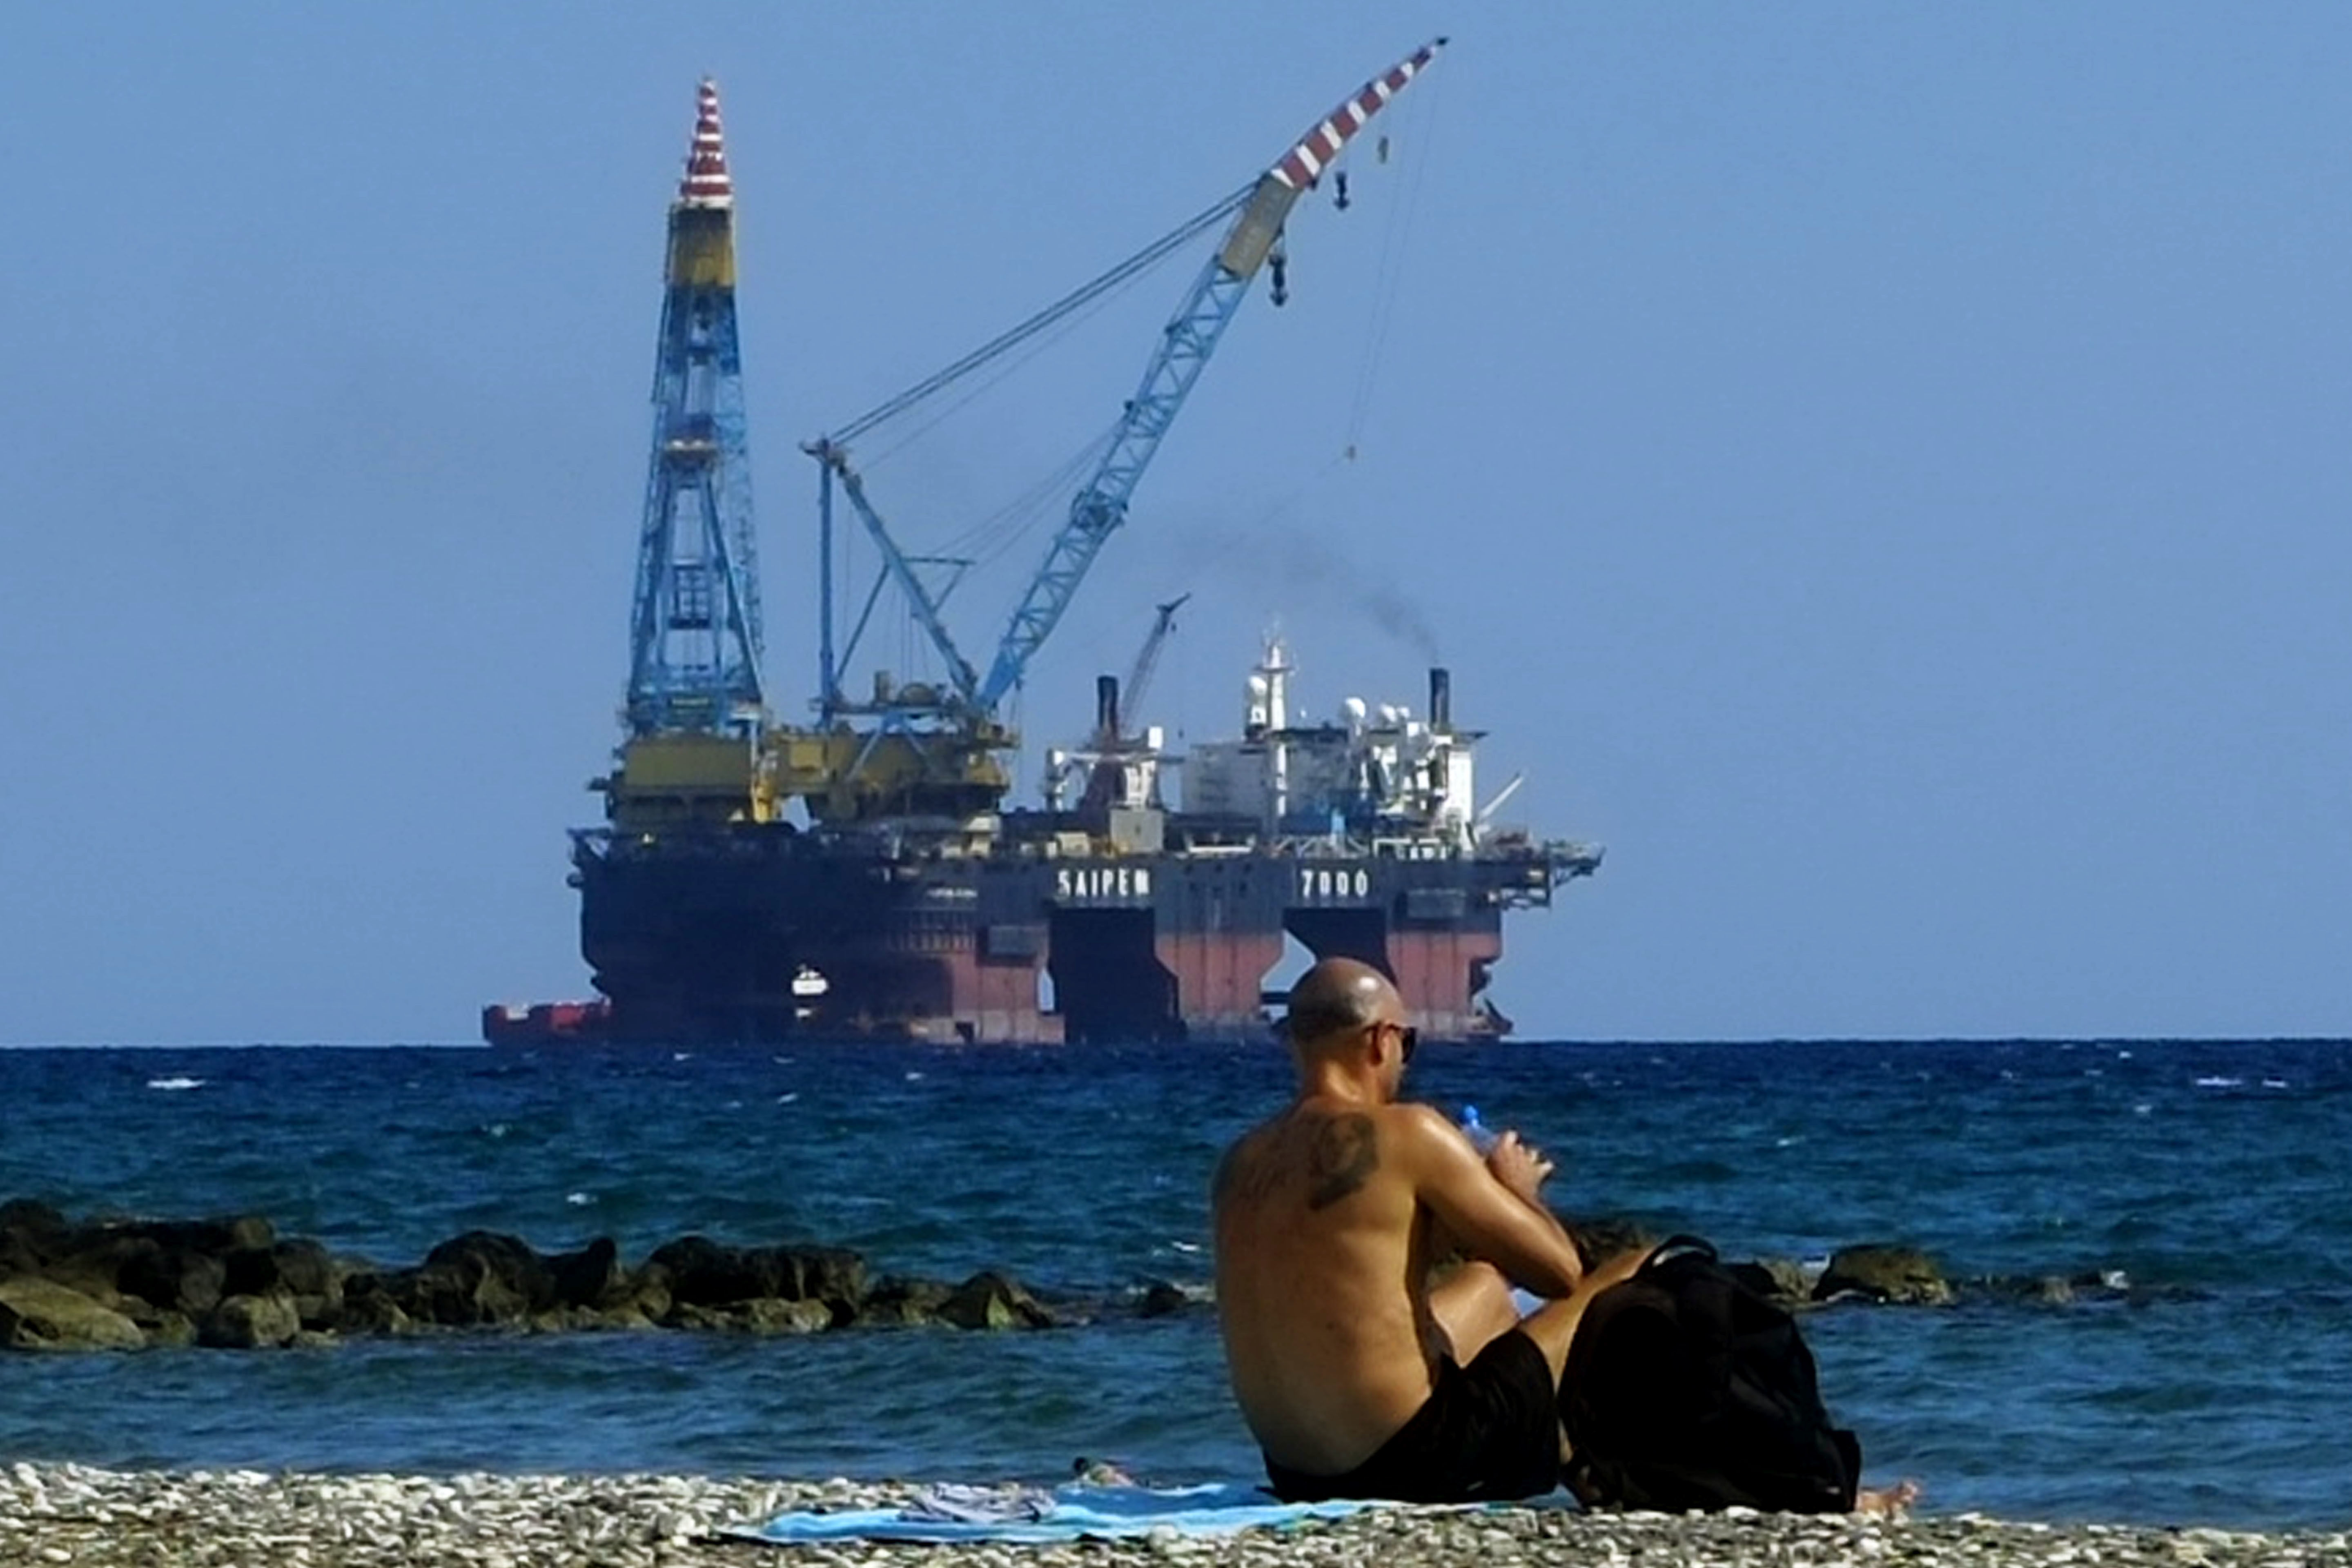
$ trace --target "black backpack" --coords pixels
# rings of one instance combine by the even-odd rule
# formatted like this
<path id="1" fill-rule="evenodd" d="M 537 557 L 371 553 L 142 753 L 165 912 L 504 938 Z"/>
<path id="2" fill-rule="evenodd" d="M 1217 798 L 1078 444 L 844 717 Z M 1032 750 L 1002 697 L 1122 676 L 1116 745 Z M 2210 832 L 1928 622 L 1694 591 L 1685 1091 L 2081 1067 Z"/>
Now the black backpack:
<path id="1" fill-rule="evenodd" d="M 1779 1512 L 1849 1512 L 1854 1505 L 1862 1459 L 1854 1435 L 1832 1426 L 1819 1395 L 1815 1364 L 1790 1314 L 1724 1264 L 1706 1242 L 1678 1237 L 1654 1250 L 1633 1277 L 1594 1296 L 1570 1345 L 1562 1384 L 1561 1415 L 1573 1452 L 1563 1479 L 1584 1505 L 1680 1511 L 1739 1505 Z"/>

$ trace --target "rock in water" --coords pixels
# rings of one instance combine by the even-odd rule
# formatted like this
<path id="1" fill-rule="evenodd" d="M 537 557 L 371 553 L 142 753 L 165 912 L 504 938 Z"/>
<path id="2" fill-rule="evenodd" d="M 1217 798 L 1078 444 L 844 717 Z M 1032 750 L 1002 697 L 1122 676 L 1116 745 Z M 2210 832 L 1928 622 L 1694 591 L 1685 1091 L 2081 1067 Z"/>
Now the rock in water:
<path id="1" fill-rule="evenodd" d="M 146 1336 L 130 1318 L 78 1291 L 47 1280 L 22 1277 L 0 1281 L 0 1347 L 27 1350 L 132 1350 L 145 1347 Z"/>
<path id="2" fill-rule="evenodd" d="M 855 1316 L 867 1293 L 867 1269 L 863 1257 L 847 1249 L 809 1247 L 733 1247 L 691 1234 L 658 1247 L 647 1260 L 646 1278 L 665 1285 L 677 1304 L 715 1308 L 760 1300 L 822 1301 L 840 1321 Z"/>
<path id="3" fill-rule="evenodd" d="M 1810 1304 L 1811 1295 L 1808 1279 L 1802 1266 L 1793 1259 L 1782 1258 L 1765 1258 L 1731 1266 L 1733 1272 L 1765 1297 L 1786 1308 L 1796 1308 Z"/>
<path id="4" fill-rule="evenodd" d="M 664 1244 L 650 1254 L 645 1272 L 651 1281 L 664 1285 L 676 1305 L 707 1307 L 776 1295 L 772 1267 L 762 1268 L 760 1261 L 738 1248 L 723 1245 L 698 1235 L 689 1235 Z"/>
<path id="5" fill-rule="evenodd" d="M 191 1344 L 236 1349 L 330 1342 L 334 1335 L 401 1335 L 428 1328 L 530 1329 L 540 1332 L 666 1327 L 791 1335 L 853 1324 L 953 1324 L 971 1328 L 1039 1328 L 1063 1321 L 1013 1279 L 988 1271 L 955 1288 L 933 1280 L 873 1279 L 865 1258 L 851 1249 L 801 1244 L 736 1247 L 689 1235 L 659 1247 L 641 1268 L 629 1268 L 608 1236 L 572 1252 L 542 1256 L 520 1237 L 477 1230 L 445 1240 L 415 1267 L 382 1268 L 360 1258 L 338 1258 L 315 1238 L 281 1238 L 263 1215 L 188 1221 L 121 1220 L 75 1225 L 49 1205 L 22 1200 L 0 1205 L 0 1280 L 23 1287 L 0 1334 L 0 1343 L 76 1349 Z M 1191 1302 L 1164 1281 L 1145 1298 L 1146 1312 L 1180 1310 Z"/>
<path id="6" fill-rule="evenodd" d="M 64 1249 L 43 1267 L 40 1276 L 110 1307 L 119 1307 L 127 1289 L 122 1279 L 126 1271 L 136 1275 L 160 1268 L 163 1247 L 151 1237 L 107 1228 L 93 1228 L 76 1232 L 64 1238 Z"/>
<path id="7" fill-rule="evenodd" d="M 31 1199 L 13 1199 L 0 1205 L 0 1279 L 15 1274 L 37 1274 L 47 1261 L 58 1255 L 68 1227 L 64 1214 L 48 1205 Z"/>
<path id="8" fill-rule="evenodd" d="M 995 1271 L 985 1271 L 971 1278 L 949 1295 L 936 1310 L 939 1319 L 965 1329 L 1044 1328 L 1054 1325 L 1053 1315 L 1017 1282 Z"/>
<path id="9" fill-rule="evenodd" d="M 278 1241 L 270 1250 L 279 1285 L 290 1294 L 306 1330 L 328 1330 L 339 1325 L 342 1300 L 342 1273 L 325 1246 L 309 1237 Z"/>
<path id="10" fill-rule="evenodd" d="M 1172 1315 L 1185 1310 L 1192 1303 L 1182 1289 L 1171 1282 L 1164 1280 L 1153 1280 L 1147 1283 L 1139 1294 L 1137 1304 L 1137 1312 L 1139 1317 L 1150 1318 Z"/>
<path id="11" fill-rule="evenodd" d="M 598 1237 L 578 1252 L 553 1256 L 548 1259 L 556 1300 L 562 1306 L 602 1310 L 620 1305 L 628 1287 L 627 1271 L 620 1265 L 617 1246 L 610 1237 Z"/>
<path id="12" fill-rule="evenodd" d="M 771 1249 L 779 1278 L 778 1296 L 786 1300 L 821 1302 L 830 1309 L 836 1321 L 846 1321 L 856 1315 L 868 1291 L 868 1268 L 863 1256 L 845 1248 L 787 1245 Z"/>
<path id="13" fill-rule="evenodd" d="M 165 1247 L 182 1247 L 212 1254 L 223 1254 L 236 1250 L 270 1247 L 276 1239 L 274 1224 L 265 1215 L 248 1215 L 200 1220 L 142 1220 L 127 1222 L 106 1227 L 110 1234 L 148 1238 Z"/>
<path id="14" fill-rule="evenodd" d="M 198 1343 L 198 1332 L 194 1322 L 184 1313 L 174 1310 L 156 1310 L 149 1317 L 133 1319 L 145 1335 L 149 1348 L 168 1349 L 186 1349 Z"/>
<path id="15" fill-rule="evenodd" d="M 409 1317 L 417 1321 L 452 1326 L 512 1326 L 556 1305 L 554 1277 L 546 1261 L 519 1237 L 473 1230 L 437 1245 L 418 1268 L 385 1277 L 385 1287 Z"/>
<path id="16" fill-rule="evenodd" d="M 860 1309 L 857 1322 L 869 1326 L 908 1326 L 937 1323 L 939 1310 L 952 1293 L 946 1285 L 932 1280 L 886 1277 L 870 1291 Z"/>
<path id="17" fill-rule="evenodd" d="M 767 1335 L 810 1333 L 830 1329 L 835 1322 L 833 1310 L 820 1300 L 765 1299 L 741 1303 L 731 1314 L 742 1331 Z"/>
<path id="18" fill-rule="evenodd" d="M 1820 1301 L 1850 1292 L 1891 1304 L 1948 1305 L 1954 1300 L 1954 1291 L 1937 1263 L 1922 1251 L 1899 1246 L 1869 1244 L 1838 1249 L 1813 1289 L 1813 1300 Z"/>
<path id="19" fill-rule="evenodd" d="M 609 1310 L 609 1314 L 619 1326 L 633 1326 L 637 1321 L 658 1323 L 667 1319 L 673 1310 L 675 1303 L 664 1277 L 657 1270 L 646 1270 L 632 1278 L 621 1301 Z"/>
<path id="20" fill-rule="evenodd" d="M 198 1342 L 207 1347 L 235 1349 L 271 1348 L 291 1343 L 301 1328 L 299 1316 L 291 1296 L 281 1291 L 264 1295 L 236 1295 L 226 1298 L 199 1326 Z"/>
<path id="21" fill-rule="evenodd" d="M 415 1331 L 415 1321 L 373 1276 L 354 1277 L 364 1282 L 364 1289 L 345 1293 L 339 1318 L 340 1331 L 348 1334 L 404 1335 Z"/>
<path id="22" fill-rule="evenodd" d="M 215 1310 L 226 1293 L 227 1270 L 221 1258 L 189 1247 L 158 1246 L 124 1259 L 118 1272 L 118 1284 L 122 1294 L 138 1296 L 154 1307 L 198 1318 Z"/>

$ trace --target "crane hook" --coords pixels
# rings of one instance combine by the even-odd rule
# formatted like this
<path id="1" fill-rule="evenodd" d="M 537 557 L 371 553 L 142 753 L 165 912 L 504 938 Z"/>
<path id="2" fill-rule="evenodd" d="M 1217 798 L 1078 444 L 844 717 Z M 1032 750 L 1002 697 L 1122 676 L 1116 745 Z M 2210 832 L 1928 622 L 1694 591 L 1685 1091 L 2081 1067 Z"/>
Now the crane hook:
<path id="1" fill-rule="evenodd" d="M 1349 177 L 1347 172 L 1343 169 L 1334 171 L 1335 210 L 1347 211 L 1350 204 L 1349 191 Z"/>
<path id="2" fill-rule="evenodd" d="M 1271 300 L 1277 309 L 1286 304 L 1288 299 L 1286 250 L 1278 240 L 1267 258 L 1271 277 Z"/>

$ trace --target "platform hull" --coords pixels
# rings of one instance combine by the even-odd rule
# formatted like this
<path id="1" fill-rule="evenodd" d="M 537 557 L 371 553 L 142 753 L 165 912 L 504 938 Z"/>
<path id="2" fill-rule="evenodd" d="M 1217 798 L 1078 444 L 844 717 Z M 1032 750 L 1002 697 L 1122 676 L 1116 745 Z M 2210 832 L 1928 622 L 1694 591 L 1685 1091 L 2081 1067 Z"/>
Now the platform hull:
<path id="1" fill-rule="evenodd" d="M 1534 853 L 1518 857 L 1288 857 L 1268 853 L 1159 854 L 1073 860 L 1024 853 L 928 856 L 836 842 L 780 827 L 741 827 L 646 841 L 583 835 L 575 857 L 584 955 L 611 1009 L 609 1037 L 649 1041 L 779 1040 L 805 1037 L 993 1042 L 1226 1041 L 1263 1037 L 1268 1023 L 1265 989 L 1285 958 L 1286 934 L 1313 954 L 1360 957 L 1394 978 L 1415 1024 L 1432 1039 L 1490 1038 L 1508 1027 L 1483 994 L 1502 949 L 1502 911 L 1561 874 Z"/>

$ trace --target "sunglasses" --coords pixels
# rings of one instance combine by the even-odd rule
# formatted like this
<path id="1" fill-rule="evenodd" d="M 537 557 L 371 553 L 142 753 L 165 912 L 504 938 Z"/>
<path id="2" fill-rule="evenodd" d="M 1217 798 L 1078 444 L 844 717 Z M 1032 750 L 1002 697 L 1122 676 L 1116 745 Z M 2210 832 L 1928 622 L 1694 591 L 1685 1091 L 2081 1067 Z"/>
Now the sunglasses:
<path id="1" fill-rule="evenodd" d="M 1374 1028 L 1395 1028 L 1399 1034 L 1401 1045 L 1401 1061 L 1408 1065 L 1412 1059 L 1418 1046 L 1419 1035 L 1417 1026 L 1382 1023 L 1373 1026 Z"/>

